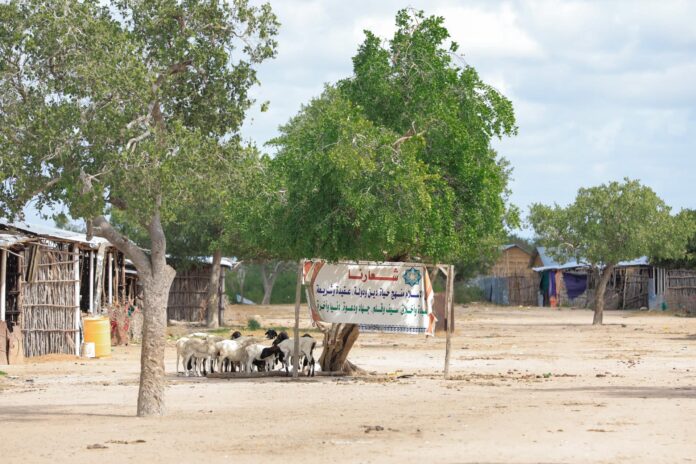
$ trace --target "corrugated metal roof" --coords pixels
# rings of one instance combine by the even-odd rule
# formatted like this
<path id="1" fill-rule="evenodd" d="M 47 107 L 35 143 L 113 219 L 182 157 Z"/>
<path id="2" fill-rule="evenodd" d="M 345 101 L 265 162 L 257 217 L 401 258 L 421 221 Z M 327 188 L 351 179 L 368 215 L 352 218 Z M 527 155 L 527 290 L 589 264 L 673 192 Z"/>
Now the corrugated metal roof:
<path id="1" fill-rule="evenodd" d="M 547 268 L 555 268 L 561 265 L 557 262 L 556 262 L 547 251 L 545 247 L 539 246 L 536 250 L 542 263 L 542 267 Z"/>
<path id="2" fill-rule="evenodd" d="M 15 244 L 20 243 L 28 239 L 29 237 L 20 234 L 16 234 L 4 232 L 0 232 L 0 248 L 8 248 Z"/>
<path id="3" fill-rule="evenodd" d="M 540 246 L 536 248 L 537 253 L 538 253 L 543 265 L 539 267 L 532 268 L 534 271 L 539 272 L 547 270 L 560 269 L 567 269 L 583 267 L 588 267 L 588 265 L 584 263 L 580 263 L 575 260 L 571 260 L 564 263 L 559 263 L 554 259 L 551 256 L 547 251 L 545 247 Z"/>
<path id="4" fill-rule="evenodd" d="M 235 257 L 230 258 L 222 257 L 221 260 L 221 266 L 231 269 L 235 269 L 241 262 Z M 133 274 L 137 274 L 133 263 L 130 259 L 126 258 L 125 261 L 126 265 L 131 266 L 132 269 L 125 271 Z M 212 264 L 213 259 L 212 255 L 207 257 L 200 257 L 195 259 L 208 264 Z"/>
<path id="5" fill-rule="evenodd" d="M 226 267 L 232 269 L 236 267 L 239 263 L 236 258 L 228 258 L 225 257 L 221 258 L 221 265 L 222 267 Z M 209 257 L 204 257 L 200 258 L 200 260 L 208 264 L 212 264 L 213 260 L 213 256 L 207 256 Z"/>
<path id="6" fill-rule="evenodd" d="M 627 261 L 622 261 L 618 263 L 616 267 L 620 267 L 643 266 L 648 266 L 650 265 L 649 260 L 647 256 L 642 256 L 644 257 L 637 258 L 633 260 Z"/>
<path id="7" fill-rule="evenodd" d="M 586 268 L 590 265 L 580 262 L 580 263 L 575 260 L 571 260 L 564 263 L 559 263 L 554 260 L 547 251 L 545 247 L 537 247 L 537 251 L 542 262 L 543 266 L 533 268 L 534 271 L 541 272 L 546 270 L 580 268 Z M 619 262 L 616 267 L 647 266 L 650 265 L 649 262 L 648 257 L 644 256 L 633 260 Z"/>
<path id="8" fill-rule="evenodd" d="M 10 222 L 0 217 L 0 226 L 4 226 L 8 229 L 13 229 L 25 233 L 46 238 L 85 244 L 92 248 L 96 248 L 103 243 L 110 243 L 106 239 L 99 237 L 93 237 L 92 240 L 87 240 L 86 234 L 64 230 L 43 225 L 33 224 L 22 222 Z"/>

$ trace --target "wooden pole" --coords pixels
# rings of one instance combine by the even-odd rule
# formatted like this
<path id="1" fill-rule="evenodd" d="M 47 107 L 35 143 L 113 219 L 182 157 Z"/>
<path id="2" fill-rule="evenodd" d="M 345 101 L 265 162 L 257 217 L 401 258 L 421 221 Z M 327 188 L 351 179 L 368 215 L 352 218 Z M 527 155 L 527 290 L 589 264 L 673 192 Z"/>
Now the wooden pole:
<path id="1" fill-rule="evenodd" d="M 125 255 L 122 255 L 121 266 L 120 273 L 121 271 L 121 276 L 120 280 L 121 284 L 123 287 L 122 296 L 122 300 L 125 301 L 127 300 L 128 286 L 127 288 L 126 273 L 125 274 L 126 266 L 126 261 L 125 263 L 126 258 Z"/>
<path id="2" fill-rule="evenodd" d="M 113 304 L 113 253 L 109 253 L 108 258 L 108 270 L 109 274 L 108 281 L 108 304 L 111 305 Z"/>
<path id="3" fill-rule="evenodd" d="M 94 311 L 101 313 L 102 298 L 104 287 L 104 274 L 106 266 L 106 257 L 105 253 L 106 249 L 106 245 L 103 243 L 99 245 L 96 255 L 95 276 L 95 282 Z"/>
<path id="4" fill-rule="evenodd" d="M 453 301 L 454 265 L 449 265 L 447 269 L 446 278 L 447 276 L 446 291 L 445 316 L 446 332 L 446 351 L 445 355 L 444 378 L 449 379 L 450 354 L 451 350 L 451 338 L 453 318 Z"/>
<path id="5" fill-rule="evenodd" d="M 303 260 L 299 260 L 298 264 L 296 289 L 295 308 L 294 337 L 294 355 L 292 360 L 293 366 L 293 379 L 299 379 L 299 319 L 301 296 L 301 290 L 303 266 Z"/>
<path id="6" fill-rule="evenodd" d="M 79 330 L 81 326 L 80 297 L 80 265 L 79 261 L 80 257 L 78 245 L 74 243 L 73 248 L 74 258 L 73 263 L 74 281 L 75 279 L 74 288 L 75 320 L 75 355 L 80 356 L 81 339 Z"/>
<path id="7" fill-rule="evenodd" d="M 218 290 L 218 323 L 219 327 L 224 327 L 224 311 L 225 307 L 223 299 L 225 288 L 225 279 L 226 269 L 224 266 L 221 270 L 220 279 Z"/>
<path id="8" fill-rule="evenodd" d="M 6 321 L 6 276 L 7 254 L 7 250 L 3 249 L 1 250 L 0 267 L 0 321 Z"/>
<path id="9" fill-rule="evenodd" d="M 90 249 L 89 256 L 89 263 L 90 261 L 89 270 L 89 313 L 93 315 L 94 309 L 94 251 Z"/>

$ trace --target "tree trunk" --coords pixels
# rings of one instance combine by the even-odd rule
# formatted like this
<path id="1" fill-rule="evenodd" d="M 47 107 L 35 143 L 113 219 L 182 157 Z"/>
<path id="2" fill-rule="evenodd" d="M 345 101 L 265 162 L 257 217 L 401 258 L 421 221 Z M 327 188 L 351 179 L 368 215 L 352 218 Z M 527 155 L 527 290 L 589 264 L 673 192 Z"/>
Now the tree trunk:
<path id="1" fill-rule="evenodd" d="M 599 281 L 595 296 L 595 305 L 594 310 L 593 325 L 601 325 L 603 322 L 603 313 L 605 300 L 604 300 L 606 288 L 609 280 L 611 278 L 614 268 L 614 264 L 608 264 L 601 272 Z"/>
<path id="2" fill-rule="evenodd" d="M 209 285 L 206 315 L 206 324 L 208 328 L 218 328 L 218 319 L 217 314 L 219 307 L 219 292 L 221 281 L 220 277 L 221 273 L 221 265 L 222 253 L 219 249 L 214 252 L 211 270 L 210 281 Z"/>
<path id="3" fill-rule="evenodd" d="M 169 291 L 176 272 L 168 265 L 165 270 L 149 277 L 140 275 L 144 292 L 143 327 L 141 354 L 141 370 L 137 409 L 137 416 L 164 415 L 164 401 L 165 379 L 164 362 L 167 316 L 167 303 Z"/>
<path id="4" fill-rule="evenodd" d="M 240 265 L 237 269 L 237 279 L 239 287 L 240 300 L 239 304 L 244 304 L 244 286 L 246 274 L 246 270 L 244 266 Z"/>
<path id="5" fill-rule="evenodd" d="M 141 353 L 141 370 L 137 409 L 137 416 L 164 415 L 164 395 L 165 387 L 164 362 L 167 316 L 167 306 L 169 291 L 177 271 L 166 263 L 166 240 L 160 218 L 159 209 L 162 199 L 158 197 L 156 201 L 157 207 L 147 227 L 151 243 L 149 255 L 115 229 L 104 216 L 99 216 L 90 221 L 87 235 L 91 235 L 92 227 L 96 226 L 98 235 L 105 238 L 132 260 L 138 272 L 138 277 L 143 287 L 143 327 Z"/>
<path id="6" fill-rule="evenodd" d="M 277 261 L 271 264 L 271 270 L 267 269 L 266 264 L 262 264 L 261 268 L 263 280 L 264 294 L 261 304 L 264 305 L 269 305 L 271 300 L 272 291 L 276 280 L 281 269 L 283 264 L 281 261 Z"/>
<path id="7" fill-rule="evenodd" d="M 341 371 L 349 374 L 361 370 L 347 360 L 348 354 L 357 339 L 359 335 L 359 326 L 356 324 L 342 324 L 332 324 L 330 330 L 324 334 L 324 348 L 319 361 L 322 371 Z"/>

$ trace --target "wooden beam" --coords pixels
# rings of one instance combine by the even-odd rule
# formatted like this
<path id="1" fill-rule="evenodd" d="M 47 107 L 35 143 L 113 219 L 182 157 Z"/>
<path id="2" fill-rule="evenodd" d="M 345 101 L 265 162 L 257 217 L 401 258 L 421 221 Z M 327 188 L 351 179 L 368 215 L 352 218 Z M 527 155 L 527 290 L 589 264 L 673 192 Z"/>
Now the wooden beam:
<path id="1" fill-rule="evenodd" d="M 113 252 L 108 254 L 108 274 L 109 272 L 108 279 L 108 304 L 111 305 L 113 304 Z"/>
<path id="2" fill-rule="evenodd" d="M 94 300 L 94 311 L 101 313 L 102 297 L 102 293 L 104 289 L 104 274 L 106 266 L 106 244 L 103 243 L 99 245 L 96 255 L 95 274 L 95 286 L 96 284 Z"/>
<path id="3" fill-rule="evenodd" d="M 94 251 L 90 249 L 89 254 L 89 313 L 93 315 L 94 309 Z"/>
<path id="4" fill-rule="evenodd" d="M 80 356 L 81 341 L 79 330 L 81 326 L 80 296 L 80 282 L 79 249 L 76 243 L 73 247 L 74 258 L 73 262 L 74 280 L 75 278 L 74 289 L 75 319 L 75 328 L 76 332 L 75 339 L 75 355 Z"/>
<path id="5" fill-rule="evenodd" d="M 1 250 L 0 265 L 0 321 L 5 321 L 6 317 L 6 275 L 7 255 L 7 251 L 4 249 Z"/>
<path id="6" fill-rule="evenodd" d="M 453 297 L 454 275 L 454 266 L 449 264 L 447 272 L 446 297 L 445 309 L 446 337 L 446 347 L 444 371 L 444 378 L 449 379 L 450 356 L 451 350 L 451 337 L 453 325 Z"/>
<path id="7" fill-rule="evenodd" d="M 292 360 L 293 368 L 293 379 L 299 379 L 299 317 L 301 297 L 301 290 L 303 266 L 303 260 L 299 260 L 298 263 L 296 288 L 295 309 L 294 336 L 294 355 Z"/>
<path id="8" fill-rule="evenodd" d="M 224 327 L 224 313 L 225 307 L 223 297 L 225 290 L 225 280 L 226 268 L 222 266 L 221 270 L 220 279 L 218 290 L 218 323 L 219 327 Z"/>

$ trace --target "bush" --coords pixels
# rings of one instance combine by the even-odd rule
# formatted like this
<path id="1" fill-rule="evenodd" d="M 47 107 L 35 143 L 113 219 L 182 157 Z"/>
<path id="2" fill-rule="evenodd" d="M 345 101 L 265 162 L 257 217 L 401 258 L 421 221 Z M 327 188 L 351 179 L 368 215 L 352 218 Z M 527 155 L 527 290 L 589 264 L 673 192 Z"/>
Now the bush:
<path id="1" fill-rule="evenodd" d="M 455 303 L 460 304 L 464 304 L 473 302 L 484 301 L 484 292 L 480 287 L 469 285 L 465 282 L 456 282 L 454 290 L 454 299 Z"/>
<path id="2" fill-rule="evenodd" d="M 257 320 L 253 318 L 249 318 L 247 322 L 247 329 L 251 331 L 255 331 L 260 329 L 261 325 Z"/>

